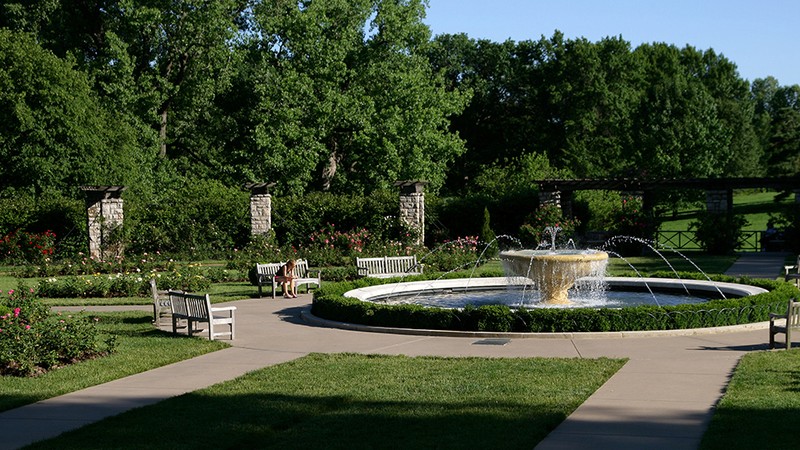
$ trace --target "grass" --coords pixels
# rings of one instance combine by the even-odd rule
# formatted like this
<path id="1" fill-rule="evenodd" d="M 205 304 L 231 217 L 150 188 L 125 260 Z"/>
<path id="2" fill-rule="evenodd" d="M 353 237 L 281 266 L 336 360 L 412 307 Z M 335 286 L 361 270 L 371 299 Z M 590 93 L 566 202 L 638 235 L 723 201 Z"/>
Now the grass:
<path id="1" fill-rule="evenodd" d="M 781 449 L 798 448 L 798 439 L 796 418 L 800 415 L 800 350 L 795 349 L 788 351 L 759 352 L 745 355 L 740 362 L 724 395 L 717 408 L 709 427 L 701 443 L 701 449 L 706 450 L 722 449 L 729 450 L 762 448 L 767 449 Z"/>
<path id="2" fill-rule="evenodd" d="M 657 256 L 627 257 L 625 259 L 612 257 L 609 261 L 607 272 L 609 276 L 636 276 L 636 271 L 644 276 L 654 272 L 662 271 L 697 272 L 698 268 L 707 274 L 723 274 L 737 259 L 736 255 L 716 256 L 710 255 L 700 252 L 681 252 L 681 254 L 666 251 L 662 253 L 667 261 Z"/>
<path id="3" fill-rule="evenodd" d="M 227 343 L 201 339 L 177 338 L 169 334 L 155 329 L 151 323 L 152 315 L 144 311 L 118 313 L 96 313 L 91 315 L 100 318 L 98 326 L 103 335 L 102 339 L 111 335 L 116 336 L 118 347 L 116 352 L 107 357 L 86 361 L 55 370 L 34 378 L 0 377 L 0 411 L 6 410 L 110 381 L 228 347 Z"/>
<path id="4" fill-rule="evenodd" d="M 747 193 L 735 193 L 734 198 L 733 213 L 739 215 L 743 215 L 750 224 L 744 227 L 745 230 L 765 230 L 767 222 L 770 214 L 777 214 L 787 206 L 793 204 L 793 199 L 791 196 L 783 200 L 779 203 L 774 200 L 778 192 L 749 192 Z M 697 219 L 698 213 L 704 211 L 704 206 L 689 210 L 680 211 L 675 219 L 662 222 L 660 229 L 662 231 L 684 231 L 689 229 L 689 224 Z"/>
<path id="5" fill-rule="evenodd" d="M 297 360 L 253 372 L 234 380 L 119 415 L 65 434 L 56 439 L 35 444 L 31 448 L 87 449 L 92 448 L 138 449 L 156 444 L 161 448 L 182 448 L 199 444 L 207 448 L 321 449 L 418 448 L 458 449 L 471 448 L 531 449 L 623 365 L 624 360 L 520 358 L 509 359 L 412 357 L 344 354 L 313 354 Z"/>

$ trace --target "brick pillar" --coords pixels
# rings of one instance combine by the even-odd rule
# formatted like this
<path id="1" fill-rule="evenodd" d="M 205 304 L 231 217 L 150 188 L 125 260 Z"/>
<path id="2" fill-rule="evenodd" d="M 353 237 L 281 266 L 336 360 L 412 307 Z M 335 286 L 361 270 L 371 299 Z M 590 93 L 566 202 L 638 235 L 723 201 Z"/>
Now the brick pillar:
<path id="1" fill-rule="evenodd" d="M 732 212 L 733 202 L 732 189 L 727 189 L 723 190 L 706 190 L 706 202 L 707 212 L 719 214 Z"/>
<path id="2" fill-rule="evenodd" d="M 124 219 L 124 202 L 120 195 L 126 188 L 122 186 L 82 186 L 81 189 L 87 194 L 87 214 L 89 253 L 90 257 L 103 261 L 121 257 L 124 249 L 122 241 L 113 239 L 113 232 L 122 227 Z"/>
<path id="3" fill-rule="evenodd" d="M 276 184 L 274 183 L 251 183 L 244 186 L 251 192 L 250 201 L 251 236 L 266 235 L 271 231 L 271 196 L 268 189 Z"/>
<path id="4" fill-rule="evenodd" d="M 400 188 L 400 220 L 402 221 L 418 232 L 417 245 L 424 245 L 424 228 L 425 210 L 424 187 L 428 182 L 416 180 L 411 180 L 407 181 L 399 181 L 394 184 Z"/>

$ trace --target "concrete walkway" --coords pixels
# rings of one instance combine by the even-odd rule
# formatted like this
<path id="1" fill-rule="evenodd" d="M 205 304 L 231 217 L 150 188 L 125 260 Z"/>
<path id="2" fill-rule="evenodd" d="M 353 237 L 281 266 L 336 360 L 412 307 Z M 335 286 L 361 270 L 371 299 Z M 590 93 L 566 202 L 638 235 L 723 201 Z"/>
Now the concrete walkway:
<path id="1" fill-rule="evenodd" d="M 540 449 L 696 449 L 719 400 L 740 357 L 747 352 L 767 349 L 766 324 L 721 329 L 656 333 L 571 334 L 566 336 L 542 335 L 512 339 L 505 345 L 480 345 L 482 336 L 451 336 L 436 337 L 354 331 L 317 326 L 302 320 L 311 300 L 310 295 L 302 295 L 297 299 L 257 299 L 237 301 L 237 338 L 230 348 L 9 411 L 0 414 L 0 449 L 15 449 L 117 414 L 240 376 L 250 371 L 297 358 L 312 352 L 356 352 L 370 354 L 430 355 L 435 356 L 629 358 L 628 363 L 535 448 Z M 750 268 L 749 276 L 775 278 L 782 271 L 783 255 L 746 255 L 732 269 Z"/>

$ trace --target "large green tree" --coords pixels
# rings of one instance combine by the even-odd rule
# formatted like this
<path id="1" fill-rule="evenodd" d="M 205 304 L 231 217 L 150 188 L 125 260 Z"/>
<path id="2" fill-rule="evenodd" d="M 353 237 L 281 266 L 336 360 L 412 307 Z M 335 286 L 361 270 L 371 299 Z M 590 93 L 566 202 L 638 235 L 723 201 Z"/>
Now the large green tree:
<path id="1" fill-rule="evenodd" d="M 135 135 L 120 115 L 105 109 L 93 89 L 90 79 L 69 61 L 61 59 L 41 47 L 30 35 L 0 28 L 0 117 L 4 117 L 0 124 L 0 174 L 3 190 L 10 188 L 39 192 L 50 190 L 73 191 L 81 184 L 123 184 L 136 178 L 141 164 L 146 160 L 135 145 Z"/>
<path id="2" fill-rule="evenodd" d="M 227 154 L 234 165 L 248 165 L 248 176 L 258 180 L 276 181 L 298 193 L 310 188 L 352 192 L 363 192 L 387 186 L 398 179 L 426 179 L 434 190 L 441 186 L 450 162 L 463 151 L 462 142 L 448 130 L 448 116 L 460 111 L 463 105 L 462 96 L 445 91 L 441 78 L 433 72 L 421 52 L 430 40 L 429 30 L 421 21 L 425 9 L 421 1 L 375 0 L 316 0 L 312 2 L 261 2 L 255 10 L 256 25 L 245 61 L 251 65 L 236 82 L 236 88 L 245 89 L 252 97 L 242 108 L 231 111 L 231 116 L 237 117 L 240 136 L 232 140 L 234 147 Z M 237 89 L 232 89 L 230 96 L 241 97 Z"/>

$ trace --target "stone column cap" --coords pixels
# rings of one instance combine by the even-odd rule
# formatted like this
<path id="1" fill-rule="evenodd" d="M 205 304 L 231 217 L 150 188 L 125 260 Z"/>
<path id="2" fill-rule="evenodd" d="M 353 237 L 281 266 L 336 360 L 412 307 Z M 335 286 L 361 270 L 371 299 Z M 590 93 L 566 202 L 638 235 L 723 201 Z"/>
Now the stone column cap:
<path id="1" fill-rule="evenodd" d="M 126 186 L 112 185 L 85 185 L 78 187 L 82 190 L 87 193 L 88 196 L 101 199 L 121 198 L 122 192 L 126 190 Z"/>
<path id="2" fill-rule="evenodd" d="M 274 182 L 269 183 L 267 182 L 262 182 L 260 183 L 247 183 L 243 185 L 244 188 L 251 191 L 252 194 L 269 194 L 269 188 L 274 186 L 277 184 Z"/>
<path id="3" fill-rule="evenodd" d="M 401 188 L 401 193 L 418 193 L 422 192 L 425 185 L 429 184 L 429 181 L 419 180 L 403 180 L 394 182 L 394 186 Z"/>

